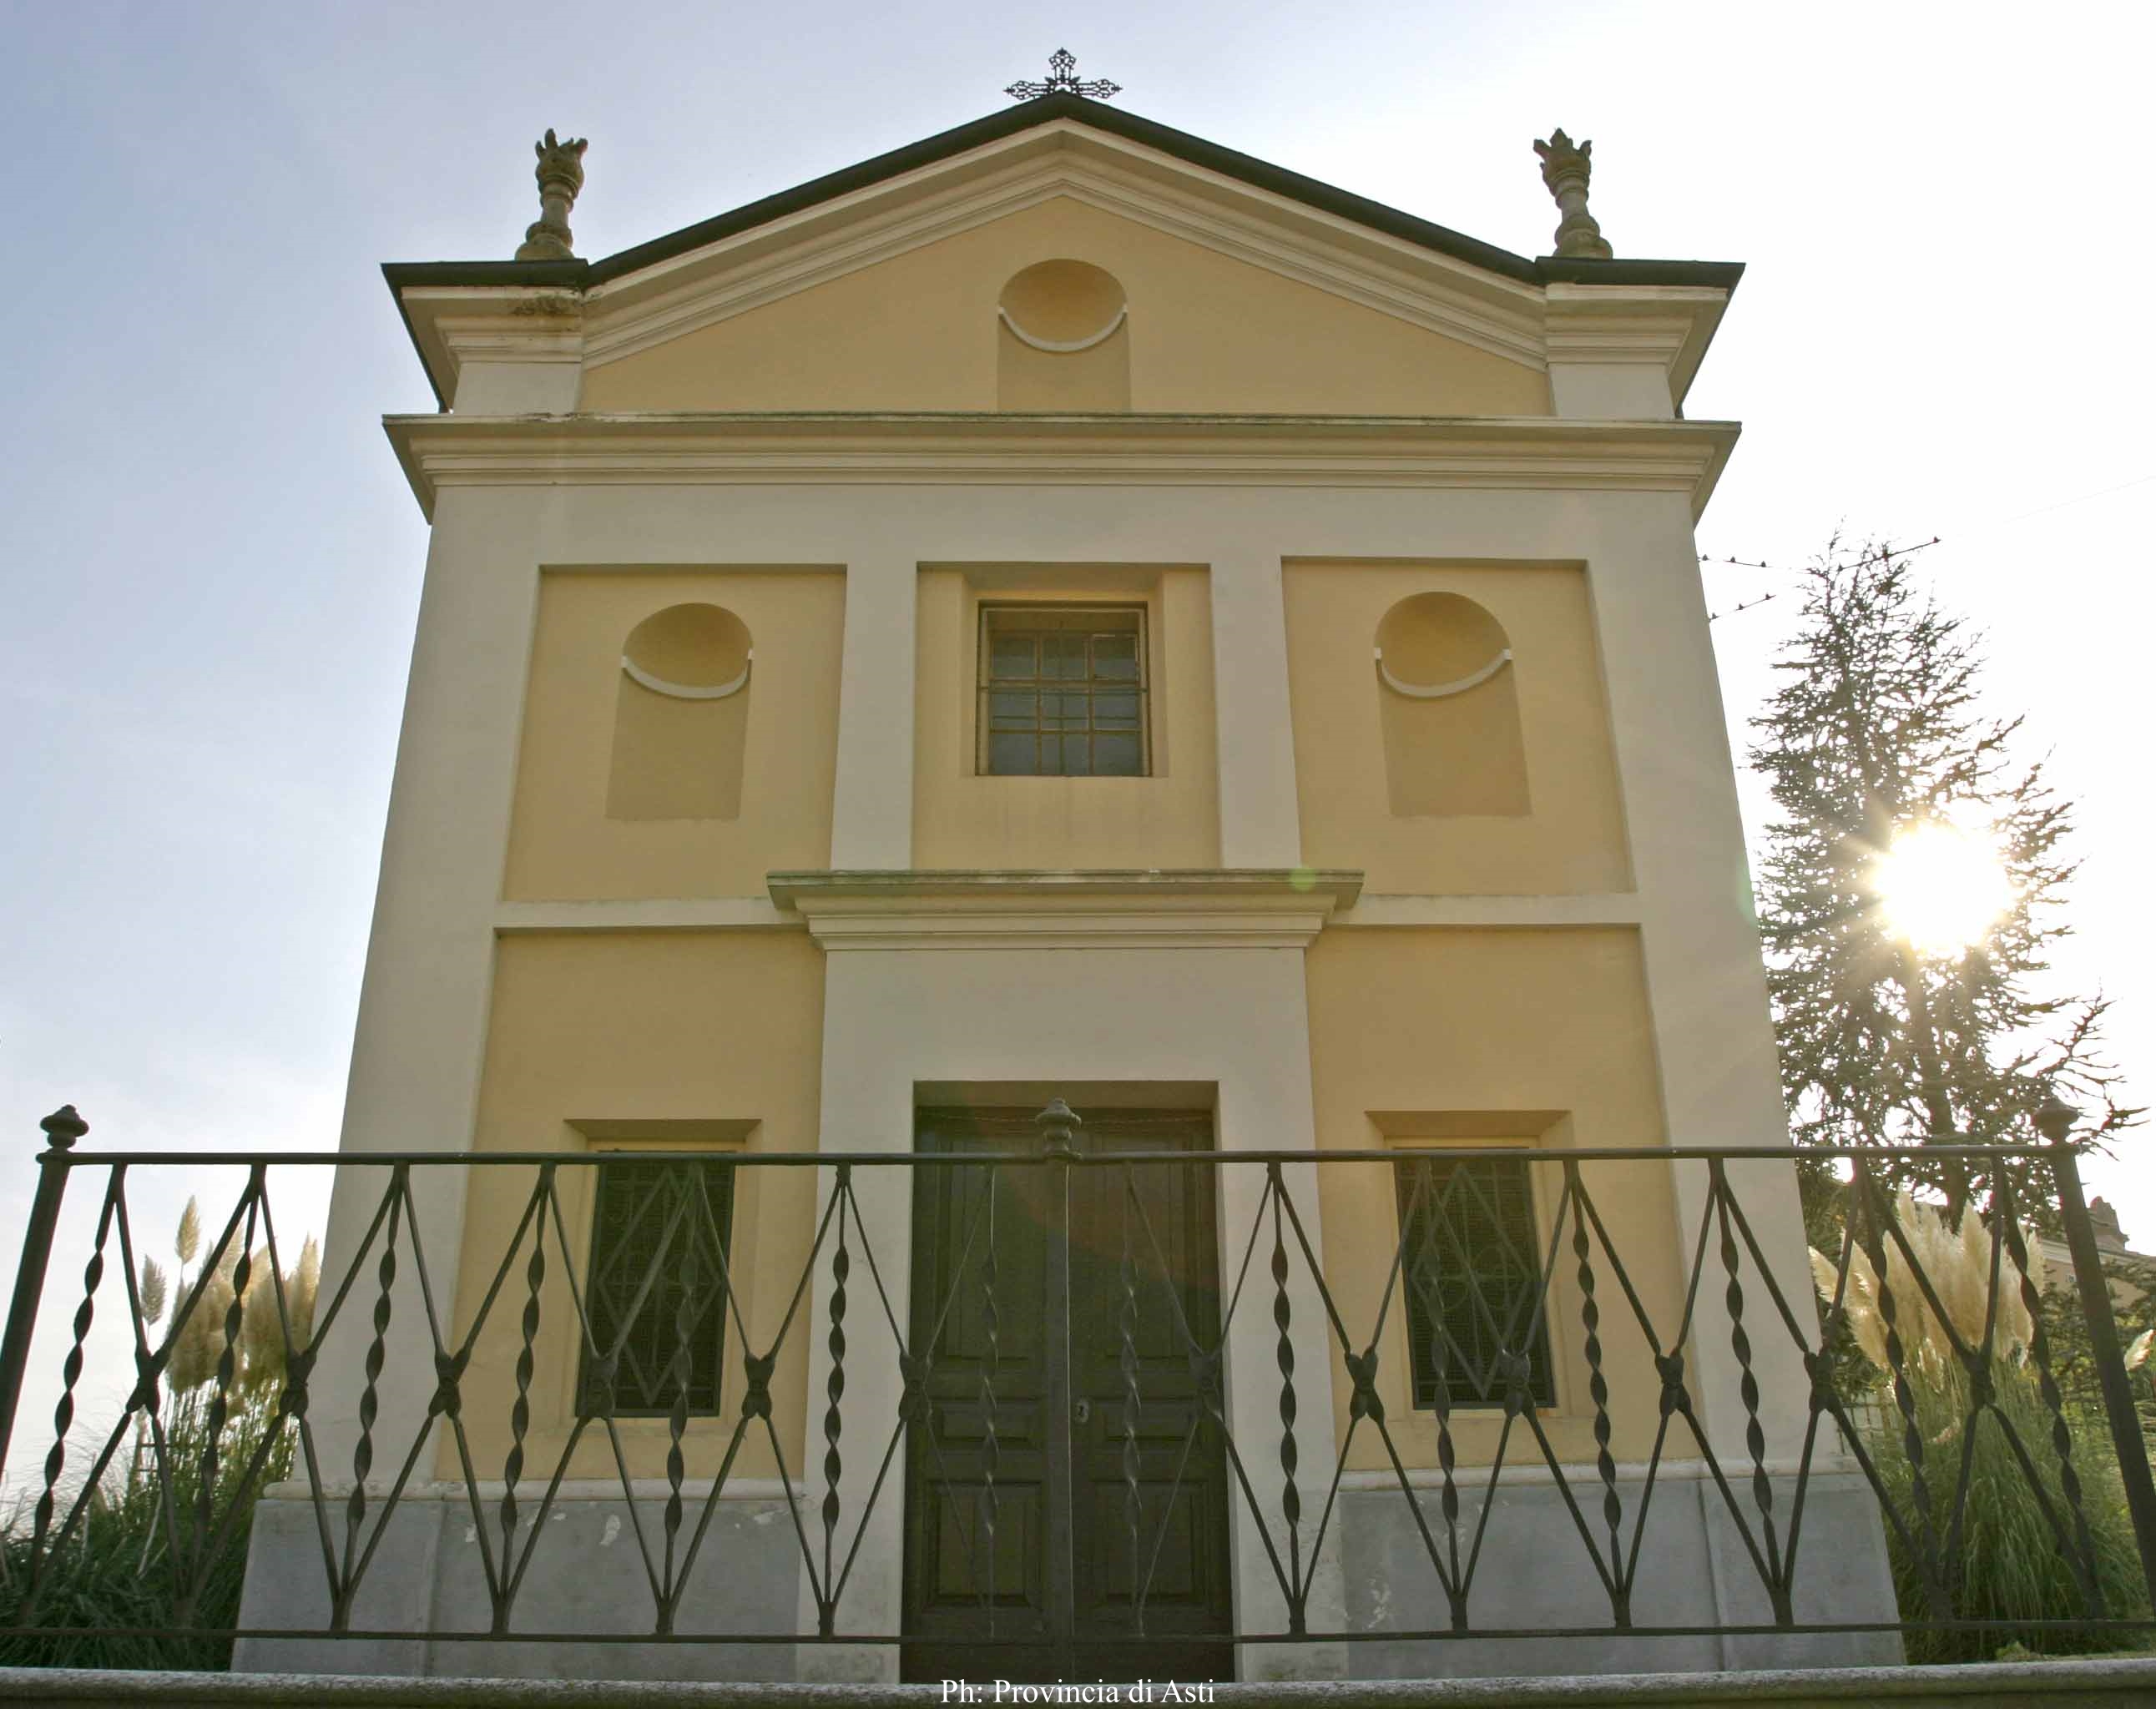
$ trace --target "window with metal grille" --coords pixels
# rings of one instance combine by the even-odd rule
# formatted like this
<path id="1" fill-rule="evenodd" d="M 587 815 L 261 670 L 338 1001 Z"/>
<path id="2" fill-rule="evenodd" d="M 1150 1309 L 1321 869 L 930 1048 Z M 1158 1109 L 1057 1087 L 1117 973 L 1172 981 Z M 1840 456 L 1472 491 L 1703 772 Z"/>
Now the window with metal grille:
<path id="1" fill-rule="evenodd" d="M 1554 1393 L 1529 1166 L 1525 1159 L 1450 1159 L 1437 1152 L 1395 1162 L 1395 1183 L 1402 1236 L 1401 1270 L 1415 1406 L 1435 1407 L 1441 1382 L 1449 1407 L 1502 1406 L 1520 1358 L 1526 1398 L 1536 1406 L 1554 1405 Z"/>
<path id="2" fill-rule="evenodd" d="M 978 679 L 978 772 L 983 775 L 1146 776 L 1150 774 L 1147 670 L 1143 608 L 1106 606 L 983 606 Z"/>
<path id="3" fill-rule="evenodd" d="M 581 1410 L 617 1416 L 670 1413 L 685 1382 L 689 1413 L 714 1414 L 720 1406 L 726 1310 L 725 1263 L 730 1250 L 734 1170 L 710 1158 L 609 1160 L 594 1169 L 597 1178 L 588 1278 L 585 1296 L 592 1337 L 583 1352 Z M 604 1361 L 615 1361 L 610 1398 L 601 1378 Z"/>

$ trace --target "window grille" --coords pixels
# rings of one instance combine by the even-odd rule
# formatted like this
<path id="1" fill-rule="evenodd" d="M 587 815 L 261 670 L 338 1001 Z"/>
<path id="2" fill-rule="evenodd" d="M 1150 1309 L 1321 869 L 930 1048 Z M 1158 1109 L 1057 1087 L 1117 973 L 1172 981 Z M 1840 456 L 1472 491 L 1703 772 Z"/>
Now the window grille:
<path id="1" fill-rule="evenodd" d="M 978 681 L 979 773 L 983 775 L 1146 776 L 1151 773 L 1143 608 L 1134 607 L 984 606 L 982 609 Z"/>
<path id="2" fill-rule="evenodd" d="M 1438 1152 L 1395 1162 L 1395 1183 L 1403 1239 L 1401 1268 L 1415 1406 L 1434 1408 L 1441 1381 L 1450 1407 L 1491 1407 L 1504 1405 L 1510 1382 L 1509 1359 L 1525 1356 L 1525 1395 L 1536 1406 L 1553 1406 L 1555 1401 L 1529 1166 L 1525 1159 L 1448 1159 Z"/>
<path id="3" fill-rule="evenodd" d="M 706 1159 L 612 1160 L 598 1167 L 587 1304 L 593 1338 L 583 1352 L 582 1411 L 617 1416 L 665 1414 L 672 1409 L 685 1373 L 688 1412 L 707 1415 L 718 1411 L 723 1363 L 734 1170 L 727 1164 Z M 604 1393 L 595 1365 L 619 1347 L 610 1400 Z"/>

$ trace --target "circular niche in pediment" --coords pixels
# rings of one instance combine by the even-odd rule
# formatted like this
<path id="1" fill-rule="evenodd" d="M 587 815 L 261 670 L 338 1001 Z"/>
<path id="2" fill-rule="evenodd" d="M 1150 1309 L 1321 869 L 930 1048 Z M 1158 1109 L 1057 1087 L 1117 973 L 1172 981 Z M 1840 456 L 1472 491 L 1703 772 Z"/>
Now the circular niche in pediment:
<path id="1" fill-rule="evenodd" d="M 1104 269 L 1081 260 L 1061 259 L 1038 263 L 1019 272 L 1005 285 L 999 300 L 999 317 L 1018 339 L 1034 349 L 1058 354 L 1081 352 L 1102 343 L 1122 325 L 1127 311 L 1126 294 L 1119 280 Z"/>

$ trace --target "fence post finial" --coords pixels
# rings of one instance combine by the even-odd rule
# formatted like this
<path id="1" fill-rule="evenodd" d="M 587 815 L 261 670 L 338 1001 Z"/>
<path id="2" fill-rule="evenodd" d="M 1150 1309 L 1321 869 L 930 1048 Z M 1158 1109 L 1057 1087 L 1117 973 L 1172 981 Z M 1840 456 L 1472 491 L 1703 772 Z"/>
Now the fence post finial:
<path id="1" fill-rule="evenodd" d="M 70 1150 L 74 1142 L 90 1131 L 87 1125 L 72 1103 L 64 1105 L 40 1121 L 39 1125 L 53 1149 L 61 1151 Z"/>

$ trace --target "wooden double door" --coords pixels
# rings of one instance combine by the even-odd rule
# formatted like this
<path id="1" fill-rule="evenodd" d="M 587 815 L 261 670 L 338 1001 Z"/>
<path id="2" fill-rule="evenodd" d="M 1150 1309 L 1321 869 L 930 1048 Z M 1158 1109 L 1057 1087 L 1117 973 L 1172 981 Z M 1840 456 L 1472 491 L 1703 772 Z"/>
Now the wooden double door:
<path id="1" fill-rule="evenodd" d="M 1232 1679 L 1228 1484 L 1220 1429 L 1204 1412 L 1190 1345 L 1216 1356 L 1221 1333 L 1214 1168 L 1192 1162 L 1086 1167 L 934 1165 L 915 1169 L 910 1350 L 931 1353 L 927 1414 L 907 1430 L 902 1676 L 907 1681 L 1000 1678 L 1018 1681 Z M 1079 1152 L 1211 1151 L 1211 1118 L 1205 1111 L 1088 1111 L 1074 1142 Z M 916 1144 L 921 1152 L 1040 1153 L 1043 1142 L 1032 1110 L 921 1110 Z M 1134 1465 L 1127 1464 L 1126 1322 L 1138 1392 Z M 1059 1232 L 1067 1227 L 1068 1270 L 1059 1265 Z"/>

